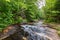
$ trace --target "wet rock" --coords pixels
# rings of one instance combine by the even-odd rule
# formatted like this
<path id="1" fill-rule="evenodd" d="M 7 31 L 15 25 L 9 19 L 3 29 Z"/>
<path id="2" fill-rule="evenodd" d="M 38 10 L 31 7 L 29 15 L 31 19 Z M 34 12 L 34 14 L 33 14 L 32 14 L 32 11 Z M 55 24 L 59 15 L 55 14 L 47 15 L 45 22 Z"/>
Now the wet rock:
<path id="1" fill-rule="evenodd" d="M 23 28 L 19 25 L 11 25 L 9 26 L 3 30 L 1 37 L 0 35 L 0 40 L 22 40 L 24 31 L 20 28 Z"/>

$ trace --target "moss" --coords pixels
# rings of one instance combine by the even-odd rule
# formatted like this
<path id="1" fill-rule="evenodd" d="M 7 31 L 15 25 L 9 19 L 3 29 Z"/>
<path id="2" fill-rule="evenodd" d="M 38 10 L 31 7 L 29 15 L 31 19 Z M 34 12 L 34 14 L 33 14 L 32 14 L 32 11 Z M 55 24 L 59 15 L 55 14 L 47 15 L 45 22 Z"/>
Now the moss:
<path id="1" fill-rule="evenodd" d="M 59 31 L 60 31 L 60 27 L 56 27 L 56 30 Z"/>
<path id="2" fill-rule="evenodd" d="M 58 35 L 60 36 L 60 31 L 58 31 Z"/>

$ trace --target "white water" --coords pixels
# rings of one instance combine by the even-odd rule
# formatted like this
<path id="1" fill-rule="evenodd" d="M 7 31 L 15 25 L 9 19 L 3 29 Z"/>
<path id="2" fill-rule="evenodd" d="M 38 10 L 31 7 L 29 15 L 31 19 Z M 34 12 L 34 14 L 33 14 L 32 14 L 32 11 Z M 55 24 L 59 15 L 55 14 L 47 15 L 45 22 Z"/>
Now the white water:
<path id="1" fill-rule="evenodd" d="M 29 33 L 28 38 L 27 36 L 27 40 L 52 40 L 52 37 L 51 39 L 48 35 L 47 37 L 47 31 L 48 33 L 47 27 L 43 27 L 42 24 L 42 22 L 39 22 L 38 24 L 34 26 L 35 25 L 20 25 L 23 27 L 24 31 Z M 39 26 L 39 24 L 40 24 L 40 25 Z"/>
<path id="2" fill-rule="evenodd" d="M 38 6 L 38 8 L 43 8 L 41 7 L 45 6 L 46 3 L 45 0 L 38 0 L 37 4 Z"/>

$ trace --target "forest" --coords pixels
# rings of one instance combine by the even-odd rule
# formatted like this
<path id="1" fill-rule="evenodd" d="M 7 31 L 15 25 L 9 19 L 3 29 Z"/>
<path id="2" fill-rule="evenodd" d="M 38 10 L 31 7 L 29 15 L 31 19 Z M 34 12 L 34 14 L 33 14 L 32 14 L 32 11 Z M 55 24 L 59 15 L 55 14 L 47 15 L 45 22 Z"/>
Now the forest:
<path id="1" fill-rule="evenodd" d="M 43 0 L 0 0 L 0 32 L 2 32 L 2 30 L 9 26 L 9 25 L 13 25 L 13 24 L 21 24 L 21 23 L 24 24 L 24 23 L 32 23 L 32 22 L 40 21 L 41 19 L 44 22 L 44 24 L 48 24 L 54 27 L 50 27 L 58 31 L 57 32 L 60 37 L 60 0 L 45 0 L 44 2 L 45 2 L 44 4 L 40 4 L 40 6 L 39 6 L 39 3 L 38 2 Z M 43 5 L 41 8 L 39 8 L 41 5 Z M 45 4 L 45 5 L 44 5 Z"/>

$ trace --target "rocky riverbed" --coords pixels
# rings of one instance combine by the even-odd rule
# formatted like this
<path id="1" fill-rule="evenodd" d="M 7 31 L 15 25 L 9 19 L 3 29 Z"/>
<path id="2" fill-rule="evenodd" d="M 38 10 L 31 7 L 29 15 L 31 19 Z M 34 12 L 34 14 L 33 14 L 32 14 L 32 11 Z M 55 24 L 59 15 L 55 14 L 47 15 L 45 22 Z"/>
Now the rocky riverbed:
<path id="1" fill-rule="evenodd" d="M 18 25 L 10 26 L 6 29 L 11 29 L 7 31 L 8 32 L 2 33 L 4 34 L 0 36 L 0 40 L 60 40 L 56 30 L 53 29 L 48 27 L 49 26 L 42 23 L 44 22 L 40 21 L 41 22 L 34 23 L 34 25 L 31 25 L 27 24 L 16 26 Z"/>

